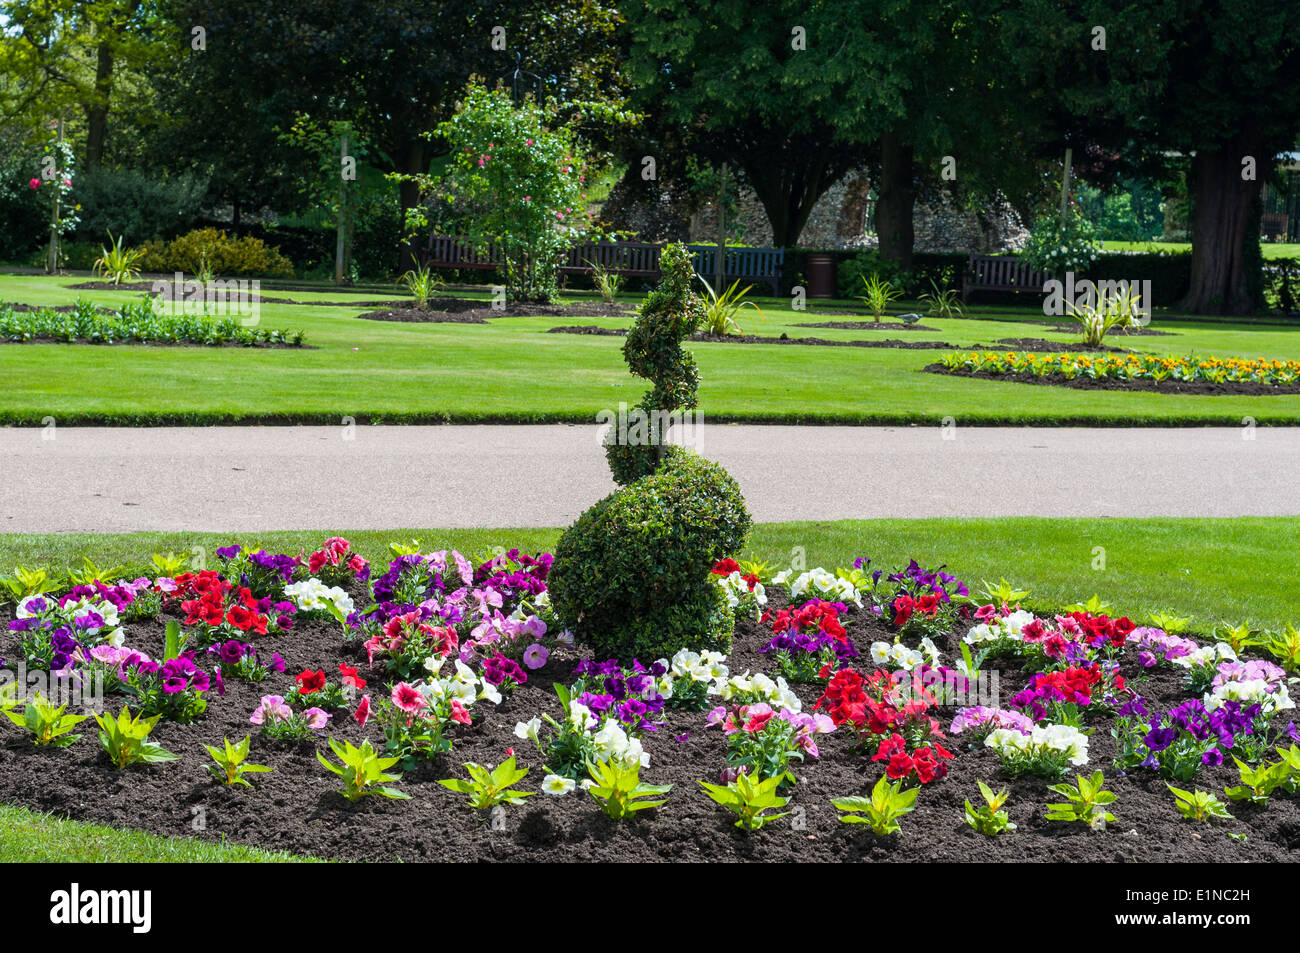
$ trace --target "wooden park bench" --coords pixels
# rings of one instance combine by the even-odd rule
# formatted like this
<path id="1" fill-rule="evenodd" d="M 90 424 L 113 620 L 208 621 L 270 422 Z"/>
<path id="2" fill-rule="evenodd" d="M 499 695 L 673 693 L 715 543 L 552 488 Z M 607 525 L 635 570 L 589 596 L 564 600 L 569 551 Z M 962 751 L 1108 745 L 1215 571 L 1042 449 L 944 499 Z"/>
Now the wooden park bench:
<path id="1" fill-rule="evenodd" d="M 563 274 L 591 274 L 594 266 L 627 277 L 659 278 L 659 261 L 664 245 L 634 242 L 592 242 L 572 247 L 564 253 L 560 268 Z M 777 295 L 784 261 L 784 249 L 773 248 L 727 247 L 726 252 L 726 279 L 767 283 Z M 458 236 L 430 236 L 423 264 L 438 268 L 495 269 L 504 263 L 499 249 L 478 250 Z M 697 274 L 712 282 L 716 273 L 716 247 L 711 245 L 688 245 Z"/>
<path id="2" fill-rule="evenodd" d="M 963 302 L 967 301 L 971 292 L 981 290 L 1038 293 L 1042 293 L 1045 282 L 1052 276 L 1042 272 L 1035 271 L 1028 265 L 1011 256 L 994 256 L 971 254 L 963 277 L 962 296 Z"/>

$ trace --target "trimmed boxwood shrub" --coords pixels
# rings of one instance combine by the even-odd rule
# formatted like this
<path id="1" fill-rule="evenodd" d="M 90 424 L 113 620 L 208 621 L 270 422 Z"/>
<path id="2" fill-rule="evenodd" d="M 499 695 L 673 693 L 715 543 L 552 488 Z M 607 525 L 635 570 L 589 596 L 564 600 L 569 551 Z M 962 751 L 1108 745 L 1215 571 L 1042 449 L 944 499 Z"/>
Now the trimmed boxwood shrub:
<path id="1" fill-rule="evenodd" d="M 722 467 L 680 447 L 668 447 L 658 470 L 611 494 L 591 507 L 561 536 L 547 583 L 554 611 L 599 658 L 639 659 L 644 662 L 671 656 L 680 648 L 727 650 L 735 618 L 709 574 L 716 561 L 742 549 L 752 524 L 738 484 Z"/>
<path id="2" fill-rule="evenodd" d="M 214 274 L 220 276 L 293 277 L 292 263 L 275 248 L 252 236 L 228 237 L 225 231 L 212 228 L 204 228 L 189 232 L 169 242 L 146 242 L 142 247 L 146 254 L 140 266 L 145 273 L 166 273 L 175 271 L 196 274 L 204 258 Z"/>

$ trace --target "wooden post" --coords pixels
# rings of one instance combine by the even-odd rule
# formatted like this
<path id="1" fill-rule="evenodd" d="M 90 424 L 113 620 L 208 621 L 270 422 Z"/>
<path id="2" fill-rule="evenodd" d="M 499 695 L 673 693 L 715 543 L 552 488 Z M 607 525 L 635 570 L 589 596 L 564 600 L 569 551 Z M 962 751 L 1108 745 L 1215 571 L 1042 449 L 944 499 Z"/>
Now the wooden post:
<path id="1" fill-rule="evenodd" d="M 715 271 L 715 293 L 720 296 L 724 293 L 726 270 L 725 260 L 726 248 L 726 230 L 725 195 L 728 164 L 724 162 L 721 168 L 718 198 L 718 232 Z"/>
<path id="2" fill-rule="evenodd" d="M 1072 162 L 1072 149 L 1067 147 L 1065 153 L 1063 182 L 1061 202 L 1061 218 L 1062 234 L 1067 230 L 1067 214 Z"/>
<path id="3" fill-rule="evenodd" d="M 347 187 L 347 182 L 344 171 L 349 141 L 349 136 L 345 132 L 341 137 L 340 162 L 339 173 L 340 181 L 339 204 L 336 227 L 336 258 L 335 283 L 340 285 L 344 283 L 346 223 L 348 194 Z"/>
<path id="4" fill-rule="evenodd" d="M 50 226 L 50 237 L 46 267 L 47 274 L 57 274 L 59 269 L 59 224 L 61 208 L 60 189 L 64 172 L 61 168 L 62 154 L 61 148 L 64 135 L 64 126 L 62 118 L 56 120 L 57 126 L 55 176 L 53 181 L 54 195 L 52 206 Z"/>

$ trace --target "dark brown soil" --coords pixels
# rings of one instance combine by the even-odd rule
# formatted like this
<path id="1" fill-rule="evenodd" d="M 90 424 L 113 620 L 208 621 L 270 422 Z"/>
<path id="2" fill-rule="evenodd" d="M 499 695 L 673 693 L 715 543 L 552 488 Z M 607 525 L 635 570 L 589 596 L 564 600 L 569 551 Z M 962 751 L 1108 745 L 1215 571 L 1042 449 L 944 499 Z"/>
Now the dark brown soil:
<path id="1" fill-rule="evenodd" d="M 1120 337 L 1125 335 L 1134 336 L 1176 336 L 1176 332 L 1172 332 L 1156 330 L 1149 327 L 1134 327 L 1126 329 L 1118 329 L 1112 332 L 1112 337 Z M 1080 326 L 1076 324 L 1069 324 L 1061 325 L 1052 325 L 1049 330 L 1056 333 L 1073 334 L 1079 333 Z"/>
<path id="2" fill-rule="evenodd" d="M 429 309 L 408 308 L 369 312 L 356 317 L 369 320 L 423 323 L 484 323 L 490 319 L 541 316 L 568 317 L 612 317 L 625 318 L 634 315 L 635 310 L 602 304 L 576 304 L 567 306 L 519 303 L 509 303 L 504 309 L 498 310 L 481 300 L 442 298 L 431 301 Z"/>
<path id="3" fill-rule="evenodd" d="M 778 337 L 747 335 L 723 335 L 695 333 L 688 340 L 712 343 L 723 343 L 826 346 L 931 350 L 956 350 L 959 346 L 941 342 L 920 342 L 891 339 L 870 341 L 866 340 L 831 340 L 812 337 L 790 337 L 784 334 Z M 556 333 L 605 336 L 626 336 L 627 329 L 587 325 L 583 326 L 561 326 L 548 329 L 548 333 Z"/>
<path id="4" fill-rule="evenodd" d="M 10 302 L 6 304 L 14 313 L 24 313 L 40 311 L 52 311 L 58 313 L 70 313 L 76 310 L 76 305 L 49 306 L 44 304 L 40 306 L 14 302 Z M 112 309 L 101 307 L 96 309 L 97 312 L 106 314 L 115 313 Z"/>
<path id="5" fill-rule="evenodd" d="M 134 291 L 153 291 L 153 281 L 122 282 L 117 285 L 109 281 L 91 281 L 74 284 L 67 287 L 77 290 Z"/>
<path id="6" fill-rule="evenodd" d="M 926 366 L 925 371 L 962 377 L 1093 390 L 1150 391 L 1162 393 L 1219 396 L 1255 396 L 1300 394 L 1300 385 L 1284 387 L 1258 383 L 1238 382 L 1225 383 L 1135 380 L 1129 381 L 1110 378 L 1094 378 L 1079 377 L 1068 379 L 1060 375 L 1036 376 L 1026 372 L 998 374 L 949 369 L 938 363 Z"/>
<path id="7" fill-rule="evenodd" d="M 117 347 L 121 346 L 175 348 L 236 348 L 259 349 L 284 349 L 301 350 L 318 349 L 318 346 L 278 342 L 261 342 L 253 344 L 247 344 L 236 342 L 224 342 L 217 344 L 210 344 L 201 342 L 133 341 L 120 340 L 111 342 L 95 341 L 87 339 L 76 339 L 69 341 L 59 338 L 38 336 L 22 341 L 0 339 L 0 345 L 43 344 L 80 344 L 101 347 Z"/>
<path id="8" fill-rule="evenodd" d="M 856 320 L 857 321 L 834 321 L 807 323 L 802 323 L 794 326 L 800 327 L 829 328 L 846 330 L 895 331 L 938 331 L 938 329 L 926 326 L 920 323 L 912 324 L 884 321 L 880 322 Z"/>
<path id="9" fill-rule="evenodd" d="M 291 694 L 294 674 L 305 666 L 336 672 L 339 660 L 366 667 L 359 643 L 345 644 L 334 624 L 306 623 L 262 646 L 285 655 L 290 671 L 256 685 L 231 680 L 225 698 L 213 698 L 204 719 L 195 725 L 159 724 L 154 736 L 181 761 L 117 772 L 107 764 L 91 728 L 69 749 L 41 750 L 30 745 L 18 727 L 0 719 L 0 800 L 83 820 L 345 859 L 385 861 L 934 861 L 1294 861 L 1300 857 L 1300 803 L 1279 795 L 1264 809 L 1231 807 L 1237 819 L 1219 827 L 1182 823 L 1162 780 L 1148 772 L 1117 778 L 1109 765 L 1114 749 L 1104 718 L 1095 720 L 1090 766 L 1105 769 L 1118 820 L 1103 832 L 1051 824 L 1042 817 L 1050 795 L 1041 779 L 1008 780 L 992 750 L 967 751 L 954 739 L 951 775 L 922 789 L 915 812 L 902 818 L 903 833 L 879 840 L 861 827 L 840 824 L 828 798 L 865 793 L 881 773 L 880 765 L 851 750 L 844 732 L 822 738 L 820 758 L 795 767 L 799 781 L 789 808 L 797 813 L 753 834 L 742 833 L 699 789 L 696 779 L 713 780 L 724 763 L 725 743 L 721 730 L 704 728 L 704 712 L 669 712 L 666 726 L 644 740 L 653 760 L 643 780 L 674 785 L 666 806 L 620 826 L 605 818 L 594 801 L 577 793 L 560 798 L 539 794 L 505 812 L 503 830 L 435 781 L 462 773 L 461 761 L 498 764 L 511 746 L 530 774 L 521 786 L 535 791 L 542 777 L 542 760 L 531 744 L 513 737 L 513 726 L 544 711 L 561 716 L 552 681 L 567 681 L 577 655 L 560 650 L 498 709 L 483 701 L 473 708 L 474 726 L 454 729 L 455 752 L 406 775 L 398 785 L 410 801 L 369 798 L 351 806 L 336 793 L 336 780 L 317 763 L 314 751 L 325 742 L 277 743 L 254 737 L 252 761 L 273 766 L 273 774 L 253 776 L 253 789 L 225 789 L 208 780 L 202 744 L 242 738 L 250 729 L 248 716 L 263 693 Z M 981 838 L 963 824 L 963 800 L 977 796 L 976 778 L 1011 789 L 1008 811 L 1019 829 L 993 839 Z M 740 621 L 729 663 L 733 673 L 768 669 L 758 649 L 766 639 L 755 622 Z M 1162 671 L 1138 690 L 1162 707 L 1184 697 L 1176 674 Z M 155 654 L 161 646 L 161 623 L 128 625 L 129 643 Z M 335 738 L 381 740 L 377 728 L 362 729 L 341 713 L 330 726 Z M 848 626 L 861 649 L 881 635 L 873 616 L 857 614 Z M 1195 785 L 1214 792 L 1235 781 L 1235 771 L 1220 767 L 1205 769 Z M 1000 695 L 1007 700 L 1025 681 L 1020 672 L 1001 671 Z M 16 640 L 0 632 L 0 654 L 13 659 Z M 804 685 L 797 690 L 808 708 L 820 691 Z"/>
<path id="10" fill-rule="evenodd" d="M 1077 343 L 1052 341 L 1044 339 L 1026 338 L 1007 338 L 998 340 L 998 344 L 1007 345 L 1018 351 L 1051 352 L 1069 353 L 1074 352 L 1091 352 L 1132 353 L 1129 349 L 1103 345 L 1092 347 Z M 993 349 L 974 346 L 971 350 Z"/>

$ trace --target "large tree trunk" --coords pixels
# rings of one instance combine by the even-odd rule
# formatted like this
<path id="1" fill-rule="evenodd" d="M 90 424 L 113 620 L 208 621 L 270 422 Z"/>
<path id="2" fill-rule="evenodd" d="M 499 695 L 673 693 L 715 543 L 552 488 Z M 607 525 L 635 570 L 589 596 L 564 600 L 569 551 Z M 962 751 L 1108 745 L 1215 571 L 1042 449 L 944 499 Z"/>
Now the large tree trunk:
<path id="1" fill-rule="evenodd" d="M 904 272 L 912 269 L 914 234 L 913 209 L 915 198 L 913 184 L 913 148 L 903 144 L 897 133 L 887 133 L 881 137 L 881 179 L 874 218 L 881 256 L 896 263 Z"/>
<path id="2" fill-rule="evenodd" d="M 89 172 L 102 164 L 107 134 L 108 117 L 112 88 L 114 61 L 113 51 L 108 41 L 102 41 L 97 48 L 96 77 L 94 85 L 95 93 L 94 103 L 87 109 L 87 138 L 85 167 Z"/>
<path id="3" fill-rule="evenodd" d="M 1265 165 L 1272 159 L 1260 149 L 1258 144 L 1243 139 L 1216 150 L 1198 150 L 1192 164 L 1192 254 L 1190 286 L 1180 308 L 1198 314 L 1249 314 L 1255 312 L 1259 265 L 1258 213 Z M 1242 179 L 1242 159 L 1253 155 L 1257 165 L 1256 178 L 1249 180 Z"/>

